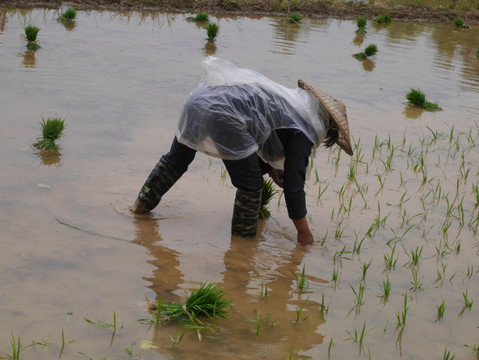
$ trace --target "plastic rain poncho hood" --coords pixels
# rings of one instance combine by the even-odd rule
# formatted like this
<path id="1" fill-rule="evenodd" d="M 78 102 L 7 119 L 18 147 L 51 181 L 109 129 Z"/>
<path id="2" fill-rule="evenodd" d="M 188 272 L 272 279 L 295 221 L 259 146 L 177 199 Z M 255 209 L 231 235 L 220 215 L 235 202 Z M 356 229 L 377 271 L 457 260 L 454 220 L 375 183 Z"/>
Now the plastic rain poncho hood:
<path id="1" fill-rule="evenodd" d="M 284 148 L 273 130 L 280 129 L 295 129 L 303 132 L 313 145 L 313 150 L 317 148 L 325 138 L 329 125 L 329 116 L 326 110 L 312 94 L 300 88 L 290 89 L 283 86 L 254 71 L 240 68 L 225 60 L 214 57 L 207 57 L 202 61 L 203 71 L 200 84 L 190 95 L 185 102 L 184 108 L 180 118 L 176 135 L 179 142 L 200 152 L 227 160 L 236 160 L 245 158 L 256 152 L 264 160 L 275 168 L 282 169 L 284 161 Z"/>

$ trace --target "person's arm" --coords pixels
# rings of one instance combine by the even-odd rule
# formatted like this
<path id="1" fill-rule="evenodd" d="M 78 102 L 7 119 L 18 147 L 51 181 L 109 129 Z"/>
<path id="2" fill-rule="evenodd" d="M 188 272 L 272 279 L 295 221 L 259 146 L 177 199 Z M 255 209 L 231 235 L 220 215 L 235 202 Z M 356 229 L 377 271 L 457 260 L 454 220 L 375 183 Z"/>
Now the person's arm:
<path id="1" fill-rule="evenodd" d="M 283 183 L 282 181 L 289 218 L 290 216 L 297 231 L 297 240 L 302 245 L 312 244 L 314 240 L 307 221 L 306 214 L 307 214 L 304 187 L 306 175 L 306 170 L 311 152 L 312 143 L 306 137 L 303 133 L 297 130 L 290 129 L 279 131 L 278 133 L 285 149 L 285 157 Z"/>

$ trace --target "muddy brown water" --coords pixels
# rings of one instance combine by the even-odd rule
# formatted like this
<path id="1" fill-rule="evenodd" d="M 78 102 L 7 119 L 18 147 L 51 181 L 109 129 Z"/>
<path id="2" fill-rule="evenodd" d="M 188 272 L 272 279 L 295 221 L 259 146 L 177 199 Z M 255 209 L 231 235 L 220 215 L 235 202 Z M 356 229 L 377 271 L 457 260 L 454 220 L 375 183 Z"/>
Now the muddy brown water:
<path id="1" fill-rule="evenodd" d="M 271 17 L 211 18 L 221 26 L 216 44 L 206 44 L 206 29 L 187 20 L 187 14 L 80 11 L 73 27 L 56 22 L 59 11 L 39 9 L 24 10 L 0 7 L 0 115 L 2 140 L 0 144 L 0 289 L 0 355 L 12 354 L 11 337 L 25 345 L 48 342 L 50 347 L 38 345 L 21 350 L 24 358 L 46 359 L 57 358 L 128 359 L 127 347 L 137 359 L 237 359 L 326 358 L 437 359 L 447 350 L 461 359 L 475 359 L 472 347 L 479 346 L 479 283 L 477 186 L 479 177 L 479 57 L 479 28 L 461 31 L 448 24 L 395 23 L 383 27 L 368 23 L 366 36 L 356 36 L 355 21 L 305 19 L 299 27 Z M 234 191 L 219 160 L 198 154 L 188 173 L 177 183 L 151 215 L 134 217 L 127 211 L 152 167 L 169 147 L 183 100 L 200 80 L 200 60 L 207 54 L 222 57 L 242 67 L 254 69 L 291 88 L 302 78 L 345 102 L 357 151 L 352 159 L 336 150 L 319 150 L 307 184 L 308 217 L 317 244 L 308 248 L 298 247 L 282 198 L 276 197 L 271 205 L 272 219 L 261 222 L 257 240 L 243 240 L 229 236 Z M 184 331 L 180 323 L 148 326 L 136 320 L 150 317 L 145 299 L 180 302 L 204 281 L 218 283 L 234 303 L 227 319 L 216 320 L 217 337 L 204 330 L 202 342 L 190 329 L 176 348 L 171 339 Z M 59 154 L 48 156 L 36 153 L 31 145 L 39 134 L 41 117 L 61 116 L 67 122 Z M 422 89 L 429 101 L 439 104 L 443 110 L 429 113 L 406 104 L 405 95 L 412 87 Z M 40 27 L 37 52 L 26 50 L 22 29 L 27 23 Z M 371 43 L 378 45 L 379 54 L 364 63 L 351 56 Z M 83 319 L 112 323 L 115 313 L 119 330 L 112 340 L 112 330 L 90 324 Z M 300 293 L 294 276 L 304 269 L 310 286 Z M 397 327 L 397 316 L 402 314 L 405 294 L 408 306 L 405 326 Z M 391 283 L 390 298 L 381 299 L 383 280 Z M 384 259 L 393 251 L 396 267 L 387 271 Z M 422 249 L 419 264 L 413 267 L 411 257 Z M 438 320 L 437 308 L 445 300 L 444 317 Z M 363 287 L 365 292 L 359 307 L 356 296 Z M 464 309 L 465 292 L 473 307 Z M 155 345 L 155 349 L 143 349 L 145 341 Z M 295 321 L 302 305 L 301 322 Z M 66 345 L 61 353 L 63 332 Z"/>

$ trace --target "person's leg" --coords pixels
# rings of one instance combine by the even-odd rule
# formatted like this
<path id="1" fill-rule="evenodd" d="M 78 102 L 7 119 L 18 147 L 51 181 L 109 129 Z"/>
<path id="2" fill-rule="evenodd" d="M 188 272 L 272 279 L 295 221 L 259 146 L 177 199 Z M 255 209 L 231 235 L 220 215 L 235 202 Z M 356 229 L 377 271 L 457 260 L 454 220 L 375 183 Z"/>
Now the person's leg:
<path id="1" fill-rule="evenodd" d="M 261 201 L 263 182 L 263 177 L 258 157 L 256 153 L 247 158 L 239 160 L 225 160 L 223 161 L 233 184 L 237 189 L 235 199 L 233 213 L 231 230 L 232 234 L 243 237 L 256 237 L 259 211 L 261 206 Z"/>
<path id="2" fill-rule="evenodd" d="M 175 136 L 169 152 L 161 158 L 151 172 L 141 189 L 134 205 L 132 211 L 136 213 L 147 213 L 157 206 L 163 196 L 183 174 L 195 157 L 196 151 L 178 142 Z"/>

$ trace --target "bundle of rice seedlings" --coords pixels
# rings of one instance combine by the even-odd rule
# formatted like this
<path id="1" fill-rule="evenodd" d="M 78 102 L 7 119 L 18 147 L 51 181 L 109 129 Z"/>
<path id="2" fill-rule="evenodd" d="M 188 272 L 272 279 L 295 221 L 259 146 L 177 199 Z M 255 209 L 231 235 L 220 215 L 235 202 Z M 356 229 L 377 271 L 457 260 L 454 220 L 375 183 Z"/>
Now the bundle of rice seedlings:
<path id="1" fill-rule="evenodd" d="M 375 44 L 371 44 L 367 46 L 364 51 L 353 55 L 355 57 L 359 59 L 366 59 L 371 56 L 375 55 L 378 51 L 377 47 Z"/>
<path id="2" fill-rule="evenodd" d="M 406 94 L 406 98 L 410 104 L 421 107 L 425 109 L 430 111 L 437 110 L 439 109 L 439 105 L 426 101 L 426 97 L 424 93 L 420 90 L 411 88 L 411 90 Z"/>
<path id="3" fill-rule="evenodd" d="M 215 23 L 209 23 L 206 29 L 207 31 L 207 40 L 213 42 L 214 42 L 219 32 L 219 25 Z"/>
<path id="4" fill-rule="evenodd" d="M 302 18 L 300 14 L 294 13 L 290 15 L 289 15 L 287 19 L 285 20 L 289 23 L 293 23 L 297 24 L 301 23 Z"/>
<path id="5" fill-rule="evenodd" d="M 260 209 L 259 218 L 262 219 L 268 219 L 271 215 L 271 214 L 267 207 L 271 200 L 278 191 L 273 188 L 273 180 L 271 179 L 266 179 L 268 180 L 264 180 L 262 192 L 261 206 Z"/>
<path id="6" fill-rule="evenodd" d="M 28 42 L 26 47 L 30 50 L 36 50 L 40 48 L 40 46 L 36 43 L 37 35 L 40 30 L 37 26 L 29 25 L 24 28 L 25 34 L 25 36 Z"/>
<path id="7" fill-rule="evenodd" d="M 366 31 L 367 19 L 364 17 L 358 17 L 356 20 L 358 28 L 356 31 L 356 33 L 361 34 L 366 33 Z"/>
<path id="8" fill-rule="evenodd" d="M 388 15 L 378 15 L 374 20 L 375 23 L 378 24 L 388 24 L 392 23 L 392 18 Z"/>
<path id="9" fill-rule="evenodd" d="M 34 147 L 40 150 L 49 150 L 51 151 L 59 149 L 55 141 L 61 138 L 64 127 L 64 120 L 61 118 L 49 118 L 46 120 L 42 117 L 41 127 L 42 135 L 36 139 L 38 140 L 34 145 Z"/>
<path id="10" fill-rule="evenodd" d="M 199 12 L 196 16 L 192 17 L 189 17 L 188 20 L 198 22 L 208 22 L 209 20 L 209 18 L 208 14 L 203 12 Z"/>
<path id="11" fill-rule="evenodd" d="M 57 21 L 62 22 L 74 21 L 74 20 L 76 17 L 76 11 L 74 8 L 70 7 L 68 9 L 64 11 L 62 15 L 59 17 L 58 17 Z"/>
<path id="12" fill-rule="evenodd" d="M 150 311 L 156 312 L 156 318 L 160 319 L 163 323 L 169 321 L 179 321 L 185 323 L 185 327 L 190 327 L 196 329 L 201 340 L 200 332 L 198 331 L 205 328 L 213 332 L 215 330 L 197 318 L 199 317 L 212 319 L 216 317 L 227 318 L 228 314 L 227 308 L 233 304 L 231 300 L 225 299 L 225 293 L 218 285 L 211 283 L 202 283 L 199 289 L 193 290 L 184 304 L 180 303 L 163 303 L 159 302 L 150 304 Z"/>

